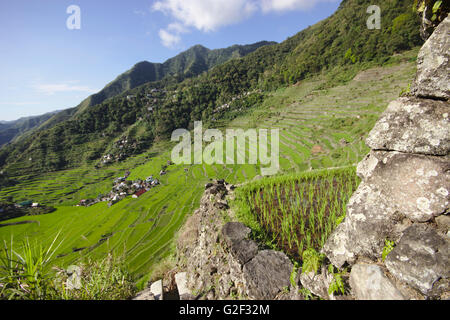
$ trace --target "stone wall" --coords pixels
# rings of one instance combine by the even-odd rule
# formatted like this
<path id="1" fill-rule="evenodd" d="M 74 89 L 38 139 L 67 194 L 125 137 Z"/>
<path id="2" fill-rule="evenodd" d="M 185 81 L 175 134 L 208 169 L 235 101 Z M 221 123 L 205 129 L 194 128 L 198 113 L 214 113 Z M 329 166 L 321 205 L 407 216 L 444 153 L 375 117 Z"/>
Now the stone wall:
<path id="1" fill-rule="evenodd" d="M 372 150 L 357 167 L 357 172 L 363 181 L 348 203 L 346 218 L 330 237 L 322 250 L 336 267 L 351 266 L 350 282 L 354 296 L 358 299 L 444 299 L 449 298 L 450 284 L 449 210 L 450 172 L 450 106 L 448 100 L 450 96 L 450 20 L 448 16 L 436 29 L 422 47 L 418 57 L 417 74 L 411 88 L 411 94 L 392 101 L 369 135 L 366 143 Z M 382 254 L 386 241 L 394 241 L 395 247 L 382 262 Z"/>
<path id="2" fill-rule="evenodd" d="M 290 277 L 293 270 L 293 266 L 288 257 L 282 252 L 260 248 L 255 241 L 248 239 L 251 230 L 240 222 L 233 221 L 233 214 L 228 207 L 227 198 L 233 186 L 221 181 L 216 181 L 206 185 L 205 192 L 201 200 L 200 206 L 188 220 L 180 231 L 177 246 L 178 258 L 177 269 L 186 272 L 186 285 L 191 295 L 185 295 L 182 299 L 204 299 L 208 300 L 225 299 L 256 299 L 260 300 L 285 299 L 296 299 L 301 298 L 297 290 L 291 290 Z"/>

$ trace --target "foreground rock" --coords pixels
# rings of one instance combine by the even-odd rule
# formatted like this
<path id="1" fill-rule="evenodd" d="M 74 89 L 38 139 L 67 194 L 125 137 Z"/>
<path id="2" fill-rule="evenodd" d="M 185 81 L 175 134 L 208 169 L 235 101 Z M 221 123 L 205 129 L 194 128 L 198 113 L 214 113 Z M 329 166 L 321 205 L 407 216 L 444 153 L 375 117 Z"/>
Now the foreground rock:
<path id="1" fill-rule="evenodd" d="M 372 149 L 377 150 L 389 150 L 410 153 L 422 154 L 445 155 L 450 151 L 450 102 L 437 101 L 408 97 L 404 97 L 391 102 L 386 110 L 370 133 L 366 141 L 367 145 Z"/>
<path id="2" fill-rule="evenodd" d="M 390 272 L 399 279 L 419 290 L 424 294 L 430 296 L 439 296 L 450 289 L 449 283 L 450 273 L 450 247 L 447 239 L 438 234 L 434 229 L 426 225 L 413 225 L 405 231 L 398 244 L 388 256 L 386 260 L 386 266 Z"/>
<path id="3" fill-rule="evenodd" d="M 419 52 L 416 78 L 412 86 L 411 90 L 414 95 L 422 97 L 431 98 L 450 99 L 450 84 L 449 80 L 450 68 L 450 17 L 447 17 L 435 30 L 429 39 L 425 43 Z"/>
<path id="4" fill-rule="evenodd" d="M 178 260 L 178 269 L 187 271 L 185 283 L 188 292 L 183 291 L 186 296 L 191 298 L 212 300 L 217 299 L 275 299 L 290 286 L 290 278 L 293 266 L 287 256 L 283 253 L 271 250 L 259 250 L 256 242 L 248 238 L 252 230 L 239 222 L 229 222 L 227 199 L 227 195 L 235 188 L 220 180 L 209 183 L 205 186 L 205 192 L 200 203 L 200 207 L 188 220 L 180 231 L 177 248 L 179 253 Z"/>
<path id="5" fill-rule="evenodd" d="M 153 301 L 157 299 L 155 298 L 154 294 L 151 292 L 150 288 L 148 288 L 140 292 L 137 296 L 132 299 L 134 300 L 138 300 L 142 301 L 147 300 Z"/>
<path id="6" fill-rule="evenodd" d="M 448 99 L 450 95 L 449 62 L 450 21 L 448 16 L 439 26 L 420 51 L 416 78 L 412 88 L 413 97 L 401 98 L 392 102 L 369 135 L 367 143 L 373 150 L 358 166 L 357 172 L 363 181 L 348 203 L 346 217 L 331 235 L 322 250 L 334 265 L 340 267 L 347 263 L 351 268 L 351 284 L 358 299 L 379 299 L 383 290 L 388 293 L 389 298 L 400 299 L 399 292 L 408 299 L 448 299 L 450 295 L 449 274 L 449 256 L 450 244 L 448 215 L 450 206 L 450 143 L 449 106 Z M 356 261 L 369 261 L 369 265 L 379 264 L 388 270 L 393 282 L 389 282 L 378 267 L 355 265 Z M 387 256 L 386 261 L 382 261 L 383 250 Z"/>
<path id="7" fill-rule="evenodd" d="M 309 290 L 314 294 L 324 299 L 330 299 L 334 298 L 329 295 L 328 290 L 334 279 L 333 275 L 329 273 L 325 266 L 322 266 L 321 272 L 316 274 L 316 273 L 312 271 L 308 273 L 302 273 L 300 276 L 300 280 L 302 285 Z"/>
<path id="8" fill-rule="evenodd" d="M 177 273 L 175 276 L 175 280 L 177 287 L 180 300 L 192 300 L 192 295 L 191 295 L 189 290 L 187 287 L 187 273 L 185 272 L 180 272 L 182 273 Z"/>
<path id="9" fill-rule="evenodd" d="M 243 269 L 245 282 L 247 287 L 246 292 L 250 299 L 265 300 L 274 299 L 275 296 L 285 288 L 288 288 L 290 284 L 290 277 L 293 267 L 293 265 L 285 254 L 271 250 L 262 250 L 252 260 L 245 264 Z"/>
<path id="10" fill-rule="evenodd" d="M 150 288 L 150 292 L 152 293 L 155 298 L 155 300 L 163 300 L 163 293 L 164 293 L 162 280 L 158 280 L 152 284 Z"/>
<path id="11" fill-rule="evenodd" d="M 377 265 L 365 264 L 357 264 L 353 266 L 350 275 L 350 285 L 357 300 L 404 300 L 405 298 L 401 293 L 384 274 L 381 268 Z"/>
<path id="12" fill-rule="evenodd" d="M 380 259 L 386 238 L 397 242 L 404 230 L 414 222 L 423 222 L 428 221 L 444 213 L 448 210 L 450 199 L 449 195 L 450 185 L 450 163 L 447 157 L 432 157 L 394 152 L 372 151 L 358 166 L 358 174 L 363 180 L 347 205 L 347 215 L 344 221 L 329 238 L 323 250 L 335 266 L 342 267 L 346 261 L 352 265 L 360 254 L 375 260 Z"/>

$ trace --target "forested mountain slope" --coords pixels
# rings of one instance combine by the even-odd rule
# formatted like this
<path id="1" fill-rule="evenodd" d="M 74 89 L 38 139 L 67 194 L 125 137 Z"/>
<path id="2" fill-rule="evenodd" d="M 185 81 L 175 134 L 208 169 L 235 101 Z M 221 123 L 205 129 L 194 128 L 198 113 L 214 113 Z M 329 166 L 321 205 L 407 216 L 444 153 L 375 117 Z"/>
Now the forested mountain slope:
<path id="1" fill-rule="evenodd" d="M 273 42 L 263 41 L 249 45 L 236 45 L 222 49 L 211 50 L 200 45 L 196 45 L 163 63 L 153 63 L 146 61 L 139 62 L 133 66 L 133 68 L 120 75 L 113 81 L 106 85 L 104 89 L 84 100 L 78 107 L 77 113 L 81 113 L 88 107 L 101 103 L 107 99 L 139 86 L 148 82 L 152 82 L 161 80 L 169 76 L 173 76 L 180 80 L 198 75 L 208 70 L 217 65 L 225 62 L 231 59 L 245 56 L 260 47 L 271 44 L 276 44 Z"/>
<path id="2" fill-rule="evenodd" d="M 350 80 L 355 72 L 374 64 L 382 64 L 394 54 L 422 44 L 419 34 L 417 17 L 412 10 L 414 0 L 380 0 L 377 4 L 381 7 L 382 18 L 380 31 L 368 29 L 366 23 L 369 16 L 367 9 L 373 2 L 368 0 L 344 0 L 332 16 L 308 28 L 279 44 L 264 46 L 240 59 L 233 59 L 195 77 L 184 79 L 176 77 L 167 77 L 159 81 L 150 82 L 80 111 L 74 116 L 50 129 L 41 131 L 32 136 L 0 150 L 0 166 L 13 172 L 46 171 L 72 167 L 85 163 L 98 163 L 103 154 L 111 151 L 123 136 L 134 142 L 133 153 L 139 153 L 157 140 L 167 139 L 175 128 L 191 128 L 193 121 L 198 120 L 219 125 L 221 120 L 230 119 L 263 100 L 270 90 L 296 83 L 317 73 L 326 72 L 331 75 L 330 82 Z M 175 69 L 187 71 L 201 69 L 180 61 Z M 193 51 L 202 51 L 202 47 L 193 47 Z M 136 95 L 134 99 L 128 99 L 127 95 Z M 218 63 L 220 59 L 210 59 Z"/>
<path id="3" fill-rule="evenodd" d="M 4 121 L 0 123 L 0 146 L 1 146 L 13 140 L 22 134 L 36 128 L 60 111 L 55 111 L 38 116 L 34 116 L 21 118 L 17 120 L 11 121 Z"/>

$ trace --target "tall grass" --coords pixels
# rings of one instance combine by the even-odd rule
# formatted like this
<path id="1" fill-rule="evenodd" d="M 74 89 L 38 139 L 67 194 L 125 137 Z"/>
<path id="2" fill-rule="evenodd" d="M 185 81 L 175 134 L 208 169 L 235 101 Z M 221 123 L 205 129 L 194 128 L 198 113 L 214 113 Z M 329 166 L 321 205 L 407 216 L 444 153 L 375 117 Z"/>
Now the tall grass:
<path id="1" fill-rule="evenodd" d="M 339 169 L 314 171 L 300 174 L 283 176 L 265 179 L 249 184 L 237 189 L 235 202 L 238 217 L 250 226 L 264 239 L 285 252 L 294 258 L 302 259 L 304 251 L 309 249 L 320 250 L 323 246 L 331 233 L 342 220 L 345 215 L 346 204 L 360 182 L 353 166 Z"/>
<path id="2" fill-rule="evenodd" d="M 14 241 L 12 236 L 9 246 L 5 240 L 0 257 L 0 297 L 4 299 L 29 299 L 33 300 L 50 299 L 54 299 L 58 297 L 57 289 L 54 287 L 52 274 L 48 271 L 48 267 L 61 243 L 55 246 L 57 235 L 49 247 L 45 249 L 40 245 L 31 245 L 27 237 L 23 242 L 22 251 L 19 253 L 14 247 Z"/>
<path id="3" fill-rule="evenodd" d="M 32 245 L 27 238 L 22 244 L 21 250 L 16 249 L 12 236 L 9 245 L 5 240 L 0 255 L 0 299 L 17 300 L 112 300 L 127 299 L 133 297 L 136 292 L 134 284 L 131 277 L 124 267 L 123 261 L 108 254 L 106 258 L 98 261 L 89 260 L 79 264 L 79 288 L 71 288 L 67 286 L 68 275 L 66 270 L 55 265 L 55 254 L 62 242 L 56 245 L 57 235 L 49 247 L 45 248 L 40 245 Z"/>
<path id="4" fill-rule="evenodd" d="M 126 269 L 121 259 L 115 258 L 112 254 L 108 254 L 103 260 L 95 260 L 89 259 L 85 262 L 80 264 L 81 273 L 80 278 L 80 289 L 68 289 L 65 284 L 67 279 L 67 276 L 64 270 L 59 270 L 58 285 L 61 295 L 61 299 L 70 300 L 122 300 L 132 298 L 136 293 L 136 288 L 129 273 Z"/>

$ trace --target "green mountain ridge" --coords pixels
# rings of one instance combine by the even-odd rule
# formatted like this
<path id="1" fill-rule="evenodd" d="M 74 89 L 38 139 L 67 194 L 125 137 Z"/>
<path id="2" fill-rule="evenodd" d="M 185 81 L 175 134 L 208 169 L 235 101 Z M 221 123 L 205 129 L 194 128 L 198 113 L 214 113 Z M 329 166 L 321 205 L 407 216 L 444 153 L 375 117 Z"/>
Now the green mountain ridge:
<path id="1" fill-rule="evenodd" d="M 262 41 L 249 45 L 234 45 L 228 48 L 211 50 L 200 45 L 196 45 L 172 58 L 163 63 L 155 63 L 144 61 L 135 64 L 131 69 L 120 75 L 114 80 L 108 84 L 99 92 L 90 96 L 78 105 L 76 115 L 82 112 L 88 107 L 99 104 L 108 99 L 117 95 L 146 83 L 158 81 L 170 76 L 174 76 L 179 79 L 183 79 L 195 76 L 233 58 L 239 58 L 244 56 L 263 46 L 275 44 L 275 42 Z"/>
<path id="2" fill-rule="evenodd" d="M 16 138 L 25 133 L 37 128 L 60 111 L 53 111 L 42 115 L 19 118 L 19 119 L 11 121 L 0 121 L 0 147 L 5 144 L 15 140 Z"/>
<path id="3" fill-rule="evenodd" d="M 173 130 L 180 128 L 191 128 L 194 121 L 201 120 L 207 125 L 220 126 L 264 100 L 268 93 L 278 88 L 292 85 L 317 74 L 327 73 L 329 78 L 328 85 L 349 81 L 361 70 L 387 62 L 394 54 L 408 50 L 422 44 L 418 29 L 418 18 L 412 10 L 414 0 L 380 0 L 378 4 L 383 12 L 381 30 L 368 30 L 366 24 L 368 18 L 367 7 L 372 4 L 370 0 L 344 0 L 333 15 L 278 44 L 262 46 L 239 59 L 232 59 L 220 64 L 224 57 L 234 57 L 242 53 L 231 48 L 223 55 L 200 46 L 196 46 L 167 62 L 166 66 L 172 76 L 149 82 L 129 90 L 125 89 L 141 82 L 139 70 L 155 71 L 151 75 L 156 79 L 160 67 L 143 62 L 119 77 L 104 88 L 114 96 L 100 103 L 76 108 L 59 117 L 64 121 L 48 129 L 39 131 L 31 137 L 18 141 L 10 146 L 0 149 L 0 166 L 15 172 L 38 172 L 72 168 L 82 164 L 97 164 L 102 156 L 111 151 L 118 140 L 125 135 L 136 141 L 138 153 L 151 146 L 153 142 L 167 139 Z M 150 102 L 146 97 L 155 87 L 160 92 Z M 213 64 L 218 64 L 206 72 L 200 71 Z M 136 99 L 130 102 L 126 95 L 135 95 Z M 219 106 L 229 106 L 219 112 Z M 199 75 L 187 77 L 192 72 Z M 183 70 L 181 76 L 176 70 Z"/>
<path id="4" fill-rule="evenodd" d="M 126 91 L 137 87 L 148 82 L 152 82 L 161 80 L 167 77 L 175 76 L 179 80 L 195 76 L 231 59 L 240 58 L 252 52 L 262 46 L 274 44 L 277 42 L 262 41 L 248 45 L 234 45 L 227 48 L 211 50 L 200 45 L 196 45 L 172 58 L 163 63 L 152 63 L 147 61 L 143 61 L 136 64 L 129 70 L 120 75 L 114 80 L 109 83 L 99 92 L 90 96 L 84 100 L 76 107 L 44 114 L 33 118 L 24 123 L 25 118 L 16 120 L 15 123 L 5 121 L 0 123 L 0 146 L 17 139 L 31 130 L 44 130 L 49 129 L 61 122 L 67 121 L 75 115 L 81 114 L 85 109 L 109 99 Z"/>

